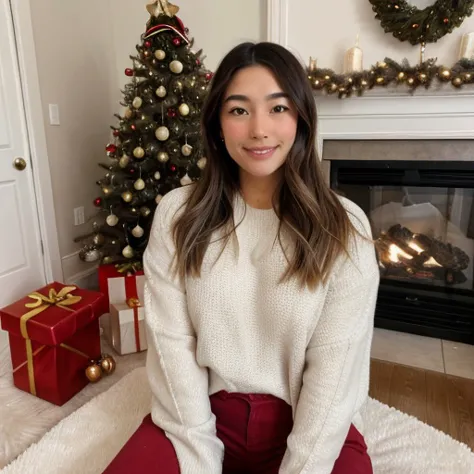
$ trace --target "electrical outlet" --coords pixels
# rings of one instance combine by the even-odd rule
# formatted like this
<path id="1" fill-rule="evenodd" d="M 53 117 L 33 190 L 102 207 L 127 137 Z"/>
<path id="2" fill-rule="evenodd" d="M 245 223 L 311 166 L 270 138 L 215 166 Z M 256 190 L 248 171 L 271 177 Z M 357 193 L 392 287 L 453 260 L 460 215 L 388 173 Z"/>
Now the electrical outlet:
<path id="1" fill-rule="evenodd" d="M 49 104 L 50 125 L 60 125 L 59 110 L 59 108 L 57 104 Z"/>
<path id="2" fill-rule="evenodd" d="M 76 226 L 84 224 L 85 220 L 84 213 L 84 208 L 82 205 L 81 207 L 75 208 L 74 211 L 74 225 Z"/>

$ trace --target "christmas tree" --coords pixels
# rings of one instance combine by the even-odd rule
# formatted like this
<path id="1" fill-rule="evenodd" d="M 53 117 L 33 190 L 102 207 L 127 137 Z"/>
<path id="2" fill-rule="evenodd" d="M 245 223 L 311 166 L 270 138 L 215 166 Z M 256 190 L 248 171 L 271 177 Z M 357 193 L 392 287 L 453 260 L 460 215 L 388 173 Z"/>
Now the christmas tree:
<path id="1" fill-rule="evenodd" d="M 101 195 L 93 201 L 103 219 L 96 219 L 92 233 L 75 240 L 87 242 L 80 253 L 80 258 L 88 262 L 101 260 L 102 264 L 115 263 L 124 271 L 141 269 L 142 256 L 147 244 L 155 209 L 162 197 L 172 189 L 189 184 L 198 179 L 206 163 L 200 139 L 200 112 L 213 74 L 203 67 L 202 51 L 192 52 L 193 40 L 188 39 L 188 31 L 177 16 L 179 8 L 165 0 L 156 0 L 146 6 L 150 16 L 140 43 L 136 47 L 138 54 L 130 57 L 134 66 L 126 69 L 124 73 L 132 79 L 122 91 L 123 97 L 121 104 L 124 108 L 122 115 L 116 114 L 118 125 L 112 126 L 114 141 L 105 147 L 109 162 L 99 164 L 108 172 L 97 183 L 101 189 Z"/>

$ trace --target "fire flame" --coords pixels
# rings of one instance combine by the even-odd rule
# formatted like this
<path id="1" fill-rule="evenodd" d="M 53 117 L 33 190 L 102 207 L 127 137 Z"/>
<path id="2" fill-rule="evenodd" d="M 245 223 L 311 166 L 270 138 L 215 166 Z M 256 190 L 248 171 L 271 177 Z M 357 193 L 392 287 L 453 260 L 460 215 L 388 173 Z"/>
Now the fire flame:
<path id="1" fill-rule="evenodd" d="M 389 259 L 394 263 L 400 263 L 404 260 L 412 260 L 414 257 L 410 255 L 394 244 L 391 244 L 389 248 Z M 431 256 L 424 264 L 424 266 L 429 267 L 443 267 Z M 411 249 L 415 250 L 420 255 L 424 250 L 418 245 L 414 242 L 410 242 L 408 245 Z"/>

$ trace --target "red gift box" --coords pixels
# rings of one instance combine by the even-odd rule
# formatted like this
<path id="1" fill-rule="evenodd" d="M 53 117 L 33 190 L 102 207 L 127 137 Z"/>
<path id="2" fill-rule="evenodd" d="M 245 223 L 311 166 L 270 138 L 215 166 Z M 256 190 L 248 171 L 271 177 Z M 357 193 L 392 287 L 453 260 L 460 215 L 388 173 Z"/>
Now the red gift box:
<path id="1" fill-rule="evenodd" d="M 53 282 L 20 300 L 0 310 L 1 325 L 9 334 L 14 383 L 16 387 L 57 405 L 62 405 L 80 391 L 89 383 L 85 371 L 91 360 L 99 358 L 101 354 L 100 335 L 98 320 L 98 310 L 103 303 L 103 294 L 73 287 L 67 287 L 61 283 Z"/>

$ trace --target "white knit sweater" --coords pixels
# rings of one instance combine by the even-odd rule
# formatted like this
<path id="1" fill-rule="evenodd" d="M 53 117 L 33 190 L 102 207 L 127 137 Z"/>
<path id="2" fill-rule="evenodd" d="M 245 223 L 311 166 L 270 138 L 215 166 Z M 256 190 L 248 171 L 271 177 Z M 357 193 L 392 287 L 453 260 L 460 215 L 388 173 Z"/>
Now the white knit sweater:
<path id="1" fill-rule="evenodd" d="M 218 391 L 271 394 L 284 400 L 293 407 L 294 426 L 287 442 L 287 449 L 279 474 L 330 474 L 347 435 L 351 422 L 360 428 L 358 412 L 368 397 L 370 349 L 373 331 L 373 320 L 379 277 L 373 244 L 359 237 L 354 238 L 349 248 L 350 258 L 340 256 L 329 283 L 313 291 L 301 289 L 297 281 L 278 283 L 287 262 L 277 240 L 278 218 L 273 210 L 259 210 L 247 206 L 241 197 L 236 198 L 234 211 L 236 223 L 245 215 L 236 232 L 237 240 L 230 240 L 219 259 L 222 243 L 212 243 L 206 253 L 200 279 L 188 278 L 182 283 L 169 272 L 175 250 L 170 230 L 177 211 L 187 199 L 189 188 L 180 188 L 165 195 L 157 209 L 144 261 L 146 278 L 145 301 L 148 344 L 147 369 L 153 395 L 152 418 L 166 433 L 176 451 L 182 474 L 217 474 L 222 472 L 223 445 L 216 435 L 215 418 L 211 411 L 209 396 Z M 370 236 L 370 227 L 364 213 L 352 202 L 341 199 L 356 228 Z"/>

